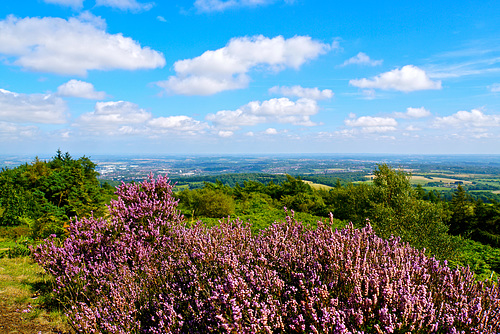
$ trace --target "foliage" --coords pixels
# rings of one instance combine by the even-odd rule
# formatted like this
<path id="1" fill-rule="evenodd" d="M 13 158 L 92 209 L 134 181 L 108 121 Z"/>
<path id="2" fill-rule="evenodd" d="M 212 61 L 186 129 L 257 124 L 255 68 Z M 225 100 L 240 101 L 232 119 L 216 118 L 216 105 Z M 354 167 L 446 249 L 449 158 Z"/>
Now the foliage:
<path id="1" fill-rule="evenodd" d="M 476 279 L 481 280 L 493 279 L 495 282 L 500 276 L 500 249 L 489 246 L 473 240 L 463 238 L 458 236 L 454 236 L 457 240 L 458 250 L 456 258 L 451 263 L 452 267 L 457 266 L 468 266 L 476 274 Z"/>
<path id="2" fill-rule="evenodd" d="M 280 184 L 286 180 L 286 176 L 279 174 L 253 173 L 237 173 L 233 174 L 207 175 L 198 176 L 178 177 L 172 177 L 171 181 L 177 185 L 189 185 L 190 188 L 199 188 L 192 185 L 195 184 L 200 184 L 201 188 L 207 183 L 215 183 L 218 181 L 225 185 L 233 188 L 238 185 L 243 186 L 245 182 L 253 182 L 267 184 L 270 182 Z"/>
<path id="3" fill-rule="evenodd" d="M 34 251 L 34 259 L 55 277 L 56 291 L 66 303 L 69 321 L 77 332 L 122 333 L 246 332 L 273 333 L 295 332 L 328 333 L 368 332 L 413 333 L 499 332 L 500 285 L 489 282 L 476 282 L 468 268 L 454 270 L 396 238 L 385 240 L 376 236 L 370 225 L 358 230 L 351 224 L 340 231 L 320 222 L 315 230 L 306 228 L 292 216 L 263 230 L 257 235 L 252 234 L 250 228 L 238 220 L 224 221 L 218 226 L 209 228 L 200 223 L 188 229 L 176 208 L 177 202 L 171 194 L 172 186 L 166 177 L 150 178 L 142 183 L 122 185 L 117 191 L 118 199 L 110 204 L 108 220 L 100 218 L 77 219 L 70 225 L 68 238 L 61 243 L 53 237 Z"/>
<path id="4" fill-rule="evenodd" d="M 29 239 L 31 238 L 22 237 L 15 241 L 8 244 L 9 247 L 5 250 L 0 250 L 0 258 L 6 257 L 9 258 L 23 257 L 30 256 L 31 252 L 29 247 L 33 244 L 33 240 Z"/>
<path id="5" fill-rule="evenodd" d="M 354 172 L 348 171 L 350 172 L 338 172 L 331 174 L 320 175 L 316 174 L 306 174 L 301 176 L 305 180 L 311 181 L 315 183 L 321 184 L 333 187 L 340 185 L 346 185 L 349 183 L 359 181 L 366 181 L 366 172 Z"/>
<path id="6" fill-rule="evenodd" d="M 212 224 L 221 218 L 234 215 L 246 221 L 251 220 L 254 231 L 268 226 L 270 222 L 282 217 L 283 206 L 300 214 L 318 217 L 313 219 L 303 217 L 310 222 L 320 220 L 331 212 L 334 218 L 346 222 L 353 222 L 356 227 L 364 227 L 368 218 L 377 234 L 385 238 L 395 235 L 419 249 L 426 249 L 427 253 L 434 255 L 441 259 L 456 260 L 459 250 L 458 239 L 450 237 L 449 231 L 496 247 L 500 246 L 500 207 L 496 201 L 491 204 L 475 201 L 460 185 L 449 202 L 438 192 L 424 190 L 421 185 L 414 187 L 410 182 L 411 175 L 401 170 L 395 170 L 383 164 L 375 168 L 373 183 L 343 184 L 337 179 L 334 187 L 329 190 L 315 190 L 299 178 L 286 175 L 286 179 L 279 183 L 270 182 L 266 184 L 252 180 L 243 181 L 243 185 L 236 184 L 233 188 L 218 179 L 215 183 L 205 183 L 202 189 L 184 190 L 176 195 L 180 200 L 180 209 L 186 216 L 199 218 L 212 217 Z M 211 196 L 202 196 L 205 192 Z M 229 208 L 224 211 L 221 207 Z"/>
<path id="7" fill-rule="evenodd" d="M 439 203 L 435 204 L 420 198 L 422 194 L 410 184 L 410 174 L 403 171 L 394 170 L 386 165 L 379 165 L 374 172 L 373 185 L 363 183 L 337 187 L 324 194 L 325 202 L 328 208 L 332 212 L 334 217 L 346 221 L 352 221 L 355 225 L 360 227 L 365 225 L 367 219 L 369 219 L 376 233 L 384 238 L 388 238 L 392 235 L 397 236 L 419 249 L 424 249 L 441 259 L 448 259 L 454 256 L 456 246 L 447 233 L 448 228 L 444 222 L 448 214 Z"/>
<path id="8" fill-rule="evenodd" d="M 451 213 L 450 218 L 447 222 L 450 227 L 450 232 L 455 235 L 459 235 L 496 247 L 500 247 L 500 203 L 495 201 L 492 203 L 485 203 L 481 200 L 476 200 L 461 187 L 459 186 L 453 194 L 452 199 L 449 203 L 449 209 Z"/>
<path id="9" fill-rule="evenodd" d="M 204 217 L 217 218 L 226 217 L 233 214 L 235 210 L 235 204 L 233 198 L 222 190 L 208 187 L 191 191 L 189 190 L 185 190 L 179 193 L 178 196 L 182 201 L 184 210 L 194 216 L 198 217 L 202 216 Z"/>
<path id="10" fill-rule="evenodd" d="M 104 201 L 109 199 L 110 187 L 101 187 L 97 178 L 96 166 L 89 158 L 85 157 L 74 159 L 68 153 L 64 154 L 60 151 L 49 161 L 42 161 L 37 158 L 32 164 L 25 164 L 12 169 L 2 169 L 0 176 L 0 226 L 7 226 L 30 225 L 33 238 L 45 238 L 51 234 L 64 235 L 65 231 L 64 225 L 71 217 L 88 215 L 92 213 L 97 216 L 105 213 Z"/>

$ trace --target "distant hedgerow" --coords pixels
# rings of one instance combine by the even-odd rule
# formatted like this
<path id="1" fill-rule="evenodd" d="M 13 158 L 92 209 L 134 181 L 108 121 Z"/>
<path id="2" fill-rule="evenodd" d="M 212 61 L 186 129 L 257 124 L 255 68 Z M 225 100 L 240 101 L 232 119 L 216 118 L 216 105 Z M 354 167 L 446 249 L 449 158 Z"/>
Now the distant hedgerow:
<path id="1" fill-rule="evenodd" d="M 177 210 L 168 177 L 150 178 L 137 184 L 122 184 L 117 191 L 118 199 L 109 205 L 109 219 L 78 219 L 71 224 L 68 238 L 62 242 L 52 238 L 36 249 L 33 256 L 55 279 L 56 292 L 67 307 L 68 320 L 76 331 L 86 333 L 336 333 L 494 333 L 500 332 L 500 288 L 498 283 L 475 281 L 472 273 L 466 268 L 454 270 L 395 238 L 385 240 L 376 236 L 369 224 L 365 228 L 355 229 L 351 224 L 341 230 L 332 229 L 329 225 L 320 223 L 316 229 L 308 229 L 293 218 L 293 212 L 282 222 L 278 222 L 253 236 L 250 227 L 237 220 L 224 219 L 219 226 L 209 228 L 200 223 L 188 228 Z"/>

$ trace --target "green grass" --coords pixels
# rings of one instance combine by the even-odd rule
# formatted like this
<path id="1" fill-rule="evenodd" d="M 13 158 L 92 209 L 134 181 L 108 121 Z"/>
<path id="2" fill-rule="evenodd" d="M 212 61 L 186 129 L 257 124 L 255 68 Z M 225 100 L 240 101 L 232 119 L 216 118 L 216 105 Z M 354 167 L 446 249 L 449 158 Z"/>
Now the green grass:
<path id="1" fill-rule="evenodd" d="M 333 187 L 327 185 L 316 183 L 315 183 L 311 181 L 304 180 L 303 182 L 306 183 L 312 187 L 313 189 L 318 190 L 329 190 L 333 188 Z"/>
<path id="2" fill-rule="evenodd" d="M 0 251 L 4 250 L 8 250 L 10 248 L 14 247 L 16 245 L 15 241 L 7 239 L 0 239 Z"/>
<path id="3" fill-rule="evenodd" d="M 68 331 L 69 328 L 65 321 L 63 313 L 59 308 L 52 295 L 51 290 L 50 276 L 44 273 L 42 268 L 28 257 L 20 257 L 16 258 L 0 258 L 0 304 L 7 308 L 31 311 L 21 313 L 24 320 L 36 325 L 45 326 L 49 326 L 61 331 Z"/>
<path id="4" fill-rule="evenodd" d="M 38 280 L 44 280 L 41 268 L 27 257 L 10 259 L 6 258 L 0 259 L 0 296 L 9 298 L 3 298 L 3 300 L 9 304 L 16 303 L 23 303 L 29 301 L 33 292 L 31 289 L 33 284 Z"/>

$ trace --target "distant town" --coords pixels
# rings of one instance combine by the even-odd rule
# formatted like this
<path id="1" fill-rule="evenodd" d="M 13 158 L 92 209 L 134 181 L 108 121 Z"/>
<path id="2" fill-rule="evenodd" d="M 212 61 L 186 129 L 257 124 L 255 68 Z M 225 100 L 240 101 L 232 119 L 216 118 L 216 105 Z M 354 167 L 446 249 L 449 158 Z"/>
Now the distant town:
<path id="1" fill-rule="evenodd" d="M 354 173 L 368 175 L 376 168 L 377 164 L 385 163 L 397 169 L 402 169 L 415 175 L 431 184 L 445 180 L 444 177 L 450 178 L 447 182 L 441 182 L 441 186 L 450 186 L 487 177 L 495 179 L 500 178 L 500 155 L 385 155 L 363 154 L 343 154 L 321 155 L 316 155 L 188 155 L 162 156 L 87 156 L 97 165 L 96 169 L 99 173 L 99 180 L 121 181 L 142 180 L 150 174 L 159 175 L 167 175 L 173 178 L 180 178 L 206 175 L 211 176 L 225 174 L 254 173 L 302 175 L 318 175 L 333 176 Z M 9 168 L 34 161 L 36 157 L 22 156 L 0 156 L 0 167 Z M 41 160 L 52 158 L 49 156 L 38 157 Z M 441 180 L 432 179 L 440 176 Z"/>

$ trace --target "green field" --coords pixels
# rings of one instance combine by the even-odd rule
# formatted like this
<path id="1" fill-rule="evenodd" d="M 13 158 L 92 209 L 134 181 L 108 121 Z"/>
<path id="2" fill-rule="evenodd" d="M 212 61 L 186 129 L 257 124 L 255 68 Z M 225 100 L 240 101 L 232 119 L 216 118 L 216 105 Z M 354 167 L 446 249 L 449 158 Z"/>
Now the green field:
<path id="1" fill-rule="evenodd" d="M 5 333 L 47 333 L 68 332 L 69 329 L 62 313 L 50 298 L 51 285 L 49 283 L 50 278 L 39 265 L 35 263 L 28 257 L 18 257 L 16 258 L 0 258 L 0 332 Z"/>
<path id="2" fill-rule="evenodd" d="M 315 183 L 311 181 L 304 180 L 303 182 L 311 186 L 313 189 L 318 190 L 328 190 L 332 188 L 332 187 L 327 185 Z"/>

